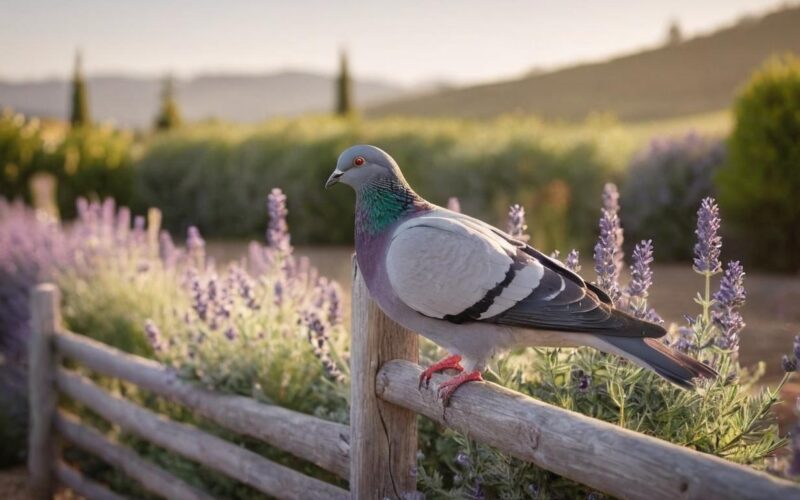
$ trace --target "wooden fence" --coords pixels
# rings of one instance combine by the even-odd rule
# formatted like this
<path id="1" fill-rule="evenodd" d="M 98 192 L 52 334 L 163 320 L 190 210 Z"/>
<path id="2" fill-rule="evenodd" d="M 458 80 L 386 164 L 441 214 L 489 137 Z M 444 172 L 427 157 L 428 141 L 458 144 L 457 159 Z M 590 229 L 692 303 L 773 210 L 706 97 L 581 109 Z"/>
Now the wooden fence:
<path id="1" fill-rule="evenodd" d="M 417 417 L 418 413 L 516 457 L 620 498 L 647 499 L 700 498 L 800 499 L 800 487 L 788 481 L 556 407 L 489 383 L 471 383 L 458 390 L 445 414 L 434 393 L 443 376 L 434 376 L 430 390 L 418 390 L 418 337 L 389 320 L 370 299 L 366 288 L 354 265 L 351 366 L 351 425 L 347 426 L 242 397 L 213 392 L 177 378 L 174 373 L 158 363 L 120 351 L 64 329 L 60 322 L 58 289 L 48 284 L 37 286 L 32 297 L 32 334 L 29 353 L 30 407 L 29 471 L 35 499 L 50 498 L 58 482 L 91 499 L 116 499 L 122 497 L 66 464 L 59 456 L 58 441 L 62 439 L 100 458 L 138 482 L 144 489 L 168 499 L 204 499 L 212 497 L 181 480 L 58 407 L 59 394 L 76 401 L 119 428 L 252 487 L 272 497 L 291 499 L 361 499 L 412 498 L 416 488 Z M 273 462 L 253 452 L 187 424 L 175 422 L 110 393 L 83 376 L 60 365 L 65 357 L 95 373 L 123 380 L 186 407 L 229 431 L 260 440 L 349 481 L 349 491 Z"/>

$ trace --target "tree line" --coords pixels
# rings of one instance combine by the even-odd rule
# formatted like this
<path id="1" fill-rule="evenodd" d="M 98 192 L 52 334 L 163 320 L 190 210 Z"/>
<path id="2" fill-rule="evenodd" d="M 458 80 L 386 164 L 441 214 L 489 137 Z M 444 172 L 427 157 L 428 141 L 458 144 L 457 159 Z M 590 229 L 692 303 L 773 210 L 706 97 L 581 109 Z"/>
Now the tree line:
<path id="1" fill-rule="evenodd" d="M 79 50 L 75 58 L 74 68 L 71 85 L 69 121 L 73 128 L 89 127 L 92 123 L 89 102 L 88 90 L 83 70 L 83 62 L 82 55 Z M 167 75 L 162 82 L 159 110 L 153 122 L 154 130 L 161 131 L 171 130 L 180 127 L 183 122 L 182 114 L 178 105 L 175 81 L 172 75 Z M 335 81 L 335 95 L 336 99 L 333 113 L 342 117 L 350 117 L 355 114 L 352 79 L 349 69 L 349 64 L 346 52 L 342 51 L 340 55 L 339 72 Z"/>

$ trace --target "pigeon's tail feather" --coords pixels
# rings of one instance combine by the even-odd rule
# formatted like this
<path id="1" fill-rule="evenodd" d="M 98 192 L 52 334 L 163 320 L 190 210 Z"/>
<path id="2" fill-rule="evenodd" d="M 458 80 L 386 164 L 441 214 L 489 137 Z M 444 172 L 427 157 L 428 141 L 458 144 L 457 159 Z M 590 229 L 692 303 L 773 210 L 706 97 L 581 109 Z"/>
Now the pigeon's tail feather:
<path id="1" fill-rule="evenodd" d="M 638 338 L 603 336 L 600 340 L 610 348 L 604 349 L 603 346 L 599 346 L 602 350 L 607 350 L 627 358 L 639 365 L 652 370 L 670 382 L 683 388 L 690 389 L 694 387 L 694 378 L 715 378 L 719 375 L 714 369 L 682 353 L 673 350 L 656 338 Z"/>

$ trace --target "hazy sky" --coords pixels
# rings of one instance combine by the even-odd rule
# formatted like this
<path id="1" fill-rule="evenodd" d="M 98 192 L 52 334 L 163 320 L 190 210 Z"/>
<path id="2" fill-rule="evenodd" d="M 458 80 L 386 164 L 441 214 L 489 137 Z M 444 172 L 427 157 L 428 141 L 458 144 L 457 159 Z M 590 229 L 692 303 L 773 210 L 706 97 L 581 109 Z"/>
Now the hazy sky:
<path id="1" fill-rule="evenodd" d="M 274 1 L 238 0 L 0 0 L 0 79 L 19 79 L 69 75 L 76 46 L 83 49 L 86 71 L 91 74 L 115 72 L 157 74 L 171 71 L 182 77 L 205 71 L 235 71 L 258 72 L 286 68 L 334 71 L 339 47 L 347 47 L 355 74 L 409 83 L 443 80 L 462 83 L 513 76 L 537 67 L 548 67 L 601 58 L 658 43 L 664 38 L 669 19 L 677 19 L 686 34 L 705 32 L 749 13 L 762 13 L 784 2 L 771 0 L 469 0 Z"/>

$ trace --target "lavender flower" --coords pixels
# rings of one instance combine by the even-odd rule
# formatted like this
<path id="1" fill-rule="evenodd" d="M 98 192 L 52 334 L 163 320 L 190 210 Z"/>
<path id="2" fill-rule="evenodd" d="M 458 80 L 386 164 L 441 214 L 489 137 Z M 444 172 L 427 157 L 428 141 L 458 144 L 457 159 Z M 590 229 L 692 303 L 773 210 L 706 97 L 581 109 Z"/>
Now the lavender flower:
<path id="1" fill-rule="evenodd" d="M 617 265 L 617 255 L 621 253 L 618 237 L 619 219 L 615 212 L 603 208 L 600 223 L 600 235 L 594 249 L 595 270 L 597 274 L 597 285 L 608 293 L 613 302 L 617 302 L 621 297 L 618 280 L 620 270 Z"/>
<path id="2" fill-rule="evenodd" d="M 130 230 L 131 222 L 131 213 L 129 207 L 120 207 L 117 213 L 116 227 L 117 231 L 117 237 L 118 241 L 123 242 L 127 241 Z"/>
<path id="3" fill-rule="evenodd" d="M 797 371 L 797 359 L 793 357 L 790 357 L 786 355 L 783 355 L 782 360 L 782 367 L 785 373 L 792 373 Z"/>
<path id="4" fill-rule="evenodd" d="M 450 210 L 454 212 L 461 213 L 461 208 L 459 199 L 456 197 L 451 197 L 448 199 L 447 208 Z"/>
<path id="5" fill-rule="evenodd" d="M 343 314 L 342 299 L 342 293 L 341 288 L 335 281 L 330 281 L 326 288 L 328 321 L 331 326 L 336 326 L 342 323 Z"/>
<path id="6" fill-rule="evenodd" d="M 793 349 L 794 358 L 800 361 L 800 335 L 794 336 Z"/>
<path id="7" fill-rule="evenodd" d="M 671 347 L 679 352 L 686 353 L 695 347 L 693 339 L 695 338 L 694 331 L 689 327 L 679 327 L 677 331 L 677 335 L 671 344 Z"/>
<path id="8" fill-rule="evenodd" d="M 162 230 L 159 235 L 159 256 L 165 267 L 169 269 L 174 267 L 178 258 L 178 254 L 170 234 L 166 230 Z"/>
<path id="9" fill-rule="evenodd" d="M 315 311 L 311 311 L 304 314 L 302 319 L 308 331 L 308 340 L 312 345 L 314 354 L 320 361 L 327 376 L 336 382 L 342 382 L 344 377 L 329 352 L 327 329 L 325 325 Z"/>
<path id="10" fill-rule="evenodd" d="M 587 392 L 589 390 L 591 383 L 591 378 L 589 375 L 583 374 L 579 379 L 578 386 L 578 390 L 583 393 Z"/>
<path id="11" fill-rule="evenodd" d="M 278 278 L 273 285 L 273 302 L 276 306 L 280 307 L 283 303 L 285 296 L 285 287 L 283 282 Z"/>
<path id="12" fill-rule="evenodd" d="M 290 236 L 286 219 L 288 212 L 286 205 L 286 197 L 280 188 L 273 188 L 268 197 L 268 203 L 269 223 L 266 237 L 269 246 L 280 253 L 286 255 L 290 254 L 292 250 L 290 243 Z"/>
<path id="13" fill-rule="evenodd" d="M 231 267 L 230 272 L 230 277 L 240 296 L 244 301 L 246 307 L 252 310 L 258 310 L 260 307 L 255 297 L 254 287 L 252 279 L 237 265 Z"/>
<path id="14" fill-rule="evenodd" d="M 653 246 L 651 240 L 643 240 L 637 244 L 632 254 L 633 264 L 631 267 L 631 278 L 628 289 L 630 297 L 635 298 L 646 299 L 648 296 L 648 290 L 652 283 L 652 271 L 650 267 L 653 261 Z"/>
<path id="15" fill-rule="evenodd" d="M 224 332 L 224 334 L 225 338 L 229 341 L 235 341 L 238 336 L 237 332 L 232 326 L 227 328 Z"/>
<path id="16" fill-rule="evenodd" d="M 739 261 L 732 261 L 728 265 L 721 280 L 719 289 L 713 296 L 714 302 L 712 317 L 715 324 L 720 328 L 722 336 L 717 339 L 717 343 L 721 348 L 737 351 L 739 342 L 739 332 L 744 328 L 745 324 L 741 315 L 738 310 L 745 302 L 746 294 L 743 283 L 745 273 Z"/>
<path id="17" fill-rule="evenodd" d="M 623 267 L 624 254 L 622 250 L 622 246 L 624 241 L 624 233 L 620 223 L 619 214 L 620 209 L 619 200 L 619 193 L 616 185 L 612 183 L 605 183 L 602 195 L 603 205 L 603 209 L 617 215 L 614 231 L 614 235 L 616 247 L 614 255 L 614 261 L 617 268 L 617 275 L 619 275 Z"/>
<path id="18" fill-rule="evenodd" d="M 135 243 L 140 244 L 144 242 L 145 238 L 145 228 L 146 224 L 144 216 L 138 215 L 134 217 L 134 222 L 133 235 Z"/>
<path id="19" fill-rule="evenodd" d="M 204 267 L 205 259 L 205 242 L 196 226 L 190 226 L 187 231 L 187 238 L 186 243 L 189 255 L 193 260 L 195 265 L 199 267 Z"/>
<path id="20" fill-rule="evenodd" d="M 579 257 L 579 252 L 573 248 L 568 254 L 564 262 L 565 266 L 572 271 L 576 273 L 580 272 L 581 268 Z"/>
<path id="21" fill-rule="evenodd" d="M 518 204 L 514 204 L 509 208 L 507 223 L 507 231 L 512 237 L 521 241 L 528 241 L 530 237 L 526 234 L 527 228 L 525 220 L 525 208 Z"/>
<path id="22" fill-rule="evenodd" d="M 116 207 L 115 200 L 111 197 L 104 199 L 101 210 L 101 225 L 104 232 L 104 238 L 107 242 L 112 235 L 110 231 L 113 231 L 116 212 Z"/>
<path id="23" fill-rule="evenodd" d="M 459 452 L 455 459 L 455 463 L 460 466 L 466 468 L 470 467 L 472 462 L 470 457 L 467 453 Z"/>
<path id="24" fill-rule="evenodd" d="M 164 348 L 164 344 L 162 340 L 161 332 L 155 324 L 151 319 L 147 319 L 145 323 L 145 331 L 148 341 L 153 349 L 153 351 L 157 353 L 162 351 Z"/>
<path id="25" fill-rule="evenodd" d="M 697 272 L 714 274 L 721 270 L 720 254 L 721 250 L 722 242 L 721 238 L 718 234 L 721 223 L 718 206 L 713 198 L 707 196 L 702 202 L 697 214 L 698 218 L 695 233 L 697 237 L 697 242 L 694 248 L 694 267 Z"/>
<path id="26" fill-rule="evenodd" d="M 657 323 L 663 323 L 661 317 L 656 313 L 654 309 L 648 307 L 647 299 L 649 294 L 649 289 L 652 284 L 652 274 L 651 265 L 653 261 L 653 246 L 651 240 L 644 240 L 637 244 L 632 255 L 633 261 L 631 268 L 631 280 L 629 284 L 627 292 L 628 296 L 627 303 L 627 307 L 629 312 L 638 318 Z"/>

